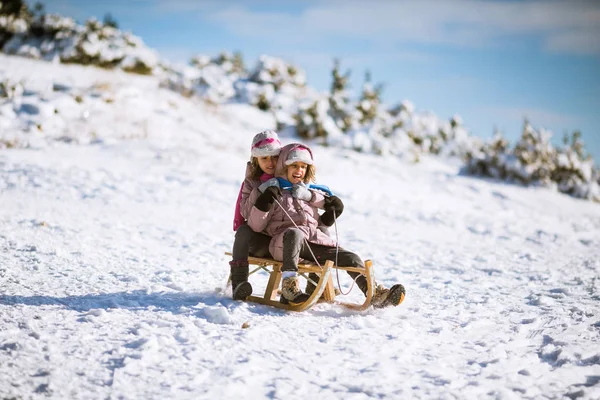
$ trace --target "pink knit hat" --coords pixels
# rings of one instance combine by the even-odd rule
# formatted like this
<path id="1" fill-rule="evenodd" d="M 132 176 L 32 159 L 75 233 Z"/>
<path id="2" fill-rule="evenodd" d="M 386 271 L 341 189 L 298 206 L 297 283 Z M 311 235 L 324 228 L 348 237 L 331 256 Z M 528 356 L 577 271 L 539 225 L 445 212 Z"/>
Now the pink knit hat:
<path id="1" fill-rule="evenodd" d="M 255 135 L 252 142 L 251 153 L 252 158 L 253 157 L 278 156 L 281 150 L 281 143 L 276 132 L 272 130 L 265 130 Z"/>

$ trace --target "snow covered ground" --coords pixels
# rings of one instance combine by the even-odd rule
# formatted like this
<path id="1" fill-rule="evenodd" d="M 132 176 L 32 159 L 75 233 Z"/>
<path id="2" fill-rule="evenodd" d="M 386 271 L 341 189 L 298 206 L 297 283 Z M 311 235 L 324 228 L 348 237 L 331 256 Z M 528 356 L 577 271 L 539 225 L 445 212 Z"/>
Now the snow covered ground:
<path id="1" fill-rule="evenodd" d="M 376 279 L 382 284 L 404 283 L 407 298 L 400 307 L 356 313 L 323 303 L 304 313 L 290 313 L 260 305 L 232 301 L 223 288 L 227 279 L 233 210 L 253 134 L 274 124 L 272 117 L 245 105 L 212 107 L 159 88 L 155 78 L 0 56 L 0 75 L 27 83 L 21 103 L 3 107 L 0 137 L 30 144 L 28 149 L 0 150 L 0 398 L 78 399 L 323 398 L 491 399 L 600 398 L 600 205 L 539 188 L 526 188 L 459 175 L 455 163 L 425 158 L 421 164 L 316 146 L 317 182 L 333 187 L 347 207 L 337 226 L 340 244 L 374 261 Z M 250 278 L 257 291 L 267 282 L 265 274 Z M 360 302 L 361 296 L 355 289 L 348 298 Z M 340 274 L 341 283 L 347 287 L 350 280 Z"/>

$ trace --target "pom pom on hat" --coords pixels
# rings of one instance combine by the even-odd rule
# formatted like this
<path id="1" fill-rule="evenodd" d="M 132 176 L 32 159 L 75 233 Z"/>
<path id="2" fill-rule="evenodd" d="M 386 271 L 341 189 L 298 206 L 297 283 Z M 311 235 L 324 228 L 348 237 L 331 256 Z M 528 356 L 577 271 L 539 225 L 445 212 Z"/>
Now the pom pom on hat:
<path id="1" fill-rule="evenodd" d="M 252 142 L 251 151 L 251 157 L 278 156 L 281 150 L 281 143 L 276 132 L 272 130 L 265 130 L 255 135 Z"/>
<path id="2" fill-rule="evenodd" d="M 293 148 L 289 153 L 284 163 L 287 166 L 295 162 L 302 162 L 309 165 L 313 165 L 314 161 L 310 149 L 304 146 L 299 145 Z"/>

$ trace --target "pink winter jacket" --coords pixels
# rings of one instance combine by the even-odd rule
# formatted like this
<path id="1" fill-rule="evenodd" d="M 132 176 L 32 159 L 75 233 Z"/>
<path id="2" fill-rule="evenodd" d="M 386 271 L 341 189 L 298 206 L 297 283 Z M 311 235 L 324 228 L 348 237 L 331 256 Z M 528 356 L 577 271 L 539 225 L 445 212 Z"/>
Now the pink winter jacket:
<path id="1" fill-rule="evenodd" d="M 258 187 L 267 180 L 274 176 L 264 173 L 263 173 L 259 180 L 251 177 L 251 163 L 248 161 L 246 168 L 245 179 L 241 186 L 239 195 L 236 204 L 234 219 L 234 232 L 249 218 L 250 212 L 256 200 L 261 193 L 259 192 Z"/>
<path id="2" fill-rule="evenodd" d="M 286 231 L 294 227 L 295 223 L 303 233 L 305 238 L 311 243 L 333 247 L 337 246 L 334 240 L 317 228 L 319 219 L 318 209 L 323 209 L 325 196 L 320 192 L 311 189 L 312 197 L 310 202 L 293 198 L 290 190 L 282 190 L 283 195 L 276 200 L 282 205 L 274 203 L 269 211 L 264 212 L 253 206 L 253 200 L 248 221 L 249 226 L 256 232 L 262 232 L 272 237 L 269 247 L 269 251 L 275 260 L 283 261 L 283 237 Z M 279 156 L 276 168 L 276 176 L 286 178 L 283 163 L 289 152 L 288 146 L 284 146 Z M 283 206 L 289 217 L 282 211 Z M 295 222 L 290 221 L 290 217 Z"/>

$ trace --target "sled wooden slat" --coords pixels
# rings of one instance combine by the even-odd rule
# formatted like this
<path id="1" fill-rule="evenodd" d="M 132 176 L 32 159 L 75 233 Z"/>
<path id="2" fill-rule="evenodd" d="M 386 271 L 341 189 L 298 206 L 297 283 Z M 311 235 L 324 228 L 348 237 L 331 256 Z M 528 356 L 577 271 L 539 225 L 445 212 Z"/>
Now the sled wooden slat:
<path id="1" fill-rule="evenodd" d="M 281 282 L 281 265 L 273 265 L 273 270 L 270 274 L 269 280 L 266 288 L 264 298 L 270 301 L 274 300 Z"/>
<path id="2" fill-rule="evenodd" d="M 332 268 L 333 262 L 327 261 L 321 271 L 321 276 L 322 278 L 312 294 L 311 295 L 308 300 L 298 305 L 284 304 L 276 300 L 265 298 L 269 295 L 268 290 L 265 294 L 265 297 L 249 296 L 246 300 L 279 308 L 291 311 L 303 311 L 309 309 L 319 300 L 325 289 L 330 278 L 330 273 Z M 278 276 L 273 281 L 281 281 L 281 270 L 277 271 L 271 272 L 270 284 L 272 279 L 274 275 Z M 270 294 L 273 297 L 277 290 L 276 286 Z"/>
<path id="3" fill-rule="evenodd" d="M 336 304 L 357 311 L 368 309 L 375 291 L 372 264 L 371 260 L 365 260 L 365 268 L 344 266 L 337 266 L 331 261 L 327 260 L 321 269 L 316 263 L 306 262 L 302 262 L 298 264 L 298 269 L 300 274 L 315 273 L 320 276 L 320 280 L 310 298 L 302 304 L 293 306 L 280 303 L 277 298 L 279 289 L 281 282 L 281 272 L 282 262 L 267 258 L 253 257 L 248 257 L 249 264 L 261 267 L 254 270 L 252 273 L 264 268 L 269 274 L 269 278 L 263 297 L 251 295 L 245 300 L 284 309 L 294 311 L 302 311 L 308 309 L 318 302 L 321 298 L 327 302 Z M 364 303 L 352 303 L 337 301 L 335 299 L 335 289 L 331 273 L 335 269 L 344 271 L 357 272 L 363 274 L 367 277 L 367 292 Z M 231 252 L 226 252 L 225 255 L 232 256 Z"/>
<path id="4" fill-rule="evenodd" d="M 371 260 L 365 260 L 365 270 L 359 272 L 364 273 L 367 278 L 367 291 L 365 299 L 363 303 L 361 304 L 342 302 L 336 301 L 335 303 L 347 308 L 357 311 L 363 311 L 367 309 L 370 305 L 375 292 L 374 278 L 374 274 Z M 342 267 L 341 270 L 346 268 Z"/>

